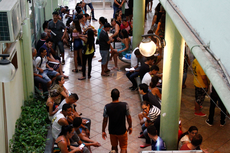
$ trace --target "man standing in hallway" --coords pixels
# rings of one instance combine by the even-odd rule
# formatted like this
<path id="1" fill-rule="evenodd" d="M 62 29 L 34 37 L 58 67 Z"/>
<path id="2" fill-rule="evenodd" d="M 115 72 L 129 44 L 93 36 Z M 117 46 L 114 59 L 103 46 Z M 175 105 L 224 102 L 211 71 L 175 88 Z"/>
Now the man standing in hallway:
<path id="1" fill-rule="evenodd" d="M 57 44 L 58 46 L 58 47 L 60 51 L 62 59 L 62 64 L 65 64 L 64 55 L 64 46 L 63 42 L 64 36 L 65 36 L 67 32 L 67 28 L 65 26 L 62 21 L 58 20 L 58 12 L 54 12 L 52 13 L 53 17 L 53 21 L 52 19 L 48 24 L 48 29 L 52 30 L 51 31 L 51 36 L 53 40 L 53 48 L 55 52 Z M 64 30 L 64 33 L 61 31 Z"/>
<path id="2" fill-rule="evenodd" d="M 85 7 L 84 8 L 86 13 L 87 11 L 87 5 L 90 7 L 92 16 L 92 20 L 97 21 L 97 20 L 94 15 L 94 10 L 91 0 L 82 0 L 84 1 L 81 1 L 85 3 Z"/>
<path id="3" fill-rule="evenodd" d="M 196 58 L 195 58 L 192 64 L 193 71 L 194 75 L 194 79 L 195 93 L 195 115 L 203 117 L 207 115 L 203 113 L 202 113 L 200 109 L 201 109 L 202 104 L 205 98 L 206 93 L 208 90 L 208 79 L 202 68 L 198 62 Z"/>
<path id="4" fill-rule="evenodd" d="M 132 121 L 129 110 L 128 104 L 125 102 L 120 102 L 119 100 L 120 94 L 119 90 L 115 88 L 111 92 L 112 102 L 106 105 L 105 106 L 104 108 L 102 130 L 102 138 L 105 139 L 106 139 L 107 135 L 106 134 L 105 129 L 107 125 L 108 117 L 109 119 L 109 129 L 110 139 L 112 147 L 112 150 L 114 150 L 117 152 L 118 152 L 118 148 L 117 147 L 119 141 L 119 143 L 121 151 L 121 153 L 126 153 L 127 151 L 127 146 L 128 142 L 127 141 L 128 137 L 127 134 L 127 130 L 128 131 L 130 135 L 132 132 Z M 128 130 L 126 129 L 126 125 L 125 120 L 127 117 L 128 126 L 129 124 Z"/>

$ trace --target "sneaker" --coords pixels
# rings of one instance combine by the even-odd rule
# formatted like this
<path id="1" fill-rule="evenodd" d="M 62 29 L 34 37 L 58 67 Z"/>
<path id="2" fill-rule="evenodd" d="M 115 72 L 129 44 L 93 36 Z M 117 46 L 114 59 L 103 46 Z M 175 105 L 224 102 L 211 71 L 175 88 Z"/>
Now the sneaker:
<path id="1" fill-rule="evenodd" d="M 205 120 L 205 122 L 208 126 L 212 126 L 212 122 L 211 124 L 209 120 Z"/>
<path id="2" fill-rule="evenodd" d="M 151 146 L 151 144 L 146 144 L 144 145 L 140 145 L 140 148 L 145 148 L 149 146 Z"/>
<path id="3" fill-rule="evenodd" d="M 226 122 L 225 121 L 221 123 L 220 124 L 221 127 L 225 125 Z"/>
<path id="4" fill-rule="evenodd" d="M 95 21 L 99 21 L 97 19 L 94 18 L 91 20 Z"/>
<path id="5" fill-rule="evenodd" d="M 194 114 L 201 117 L 205 117 L 207 115 L 201 112 L 198 113 L 196 113 Z"/>
<path id="6" fill-rule="evenodd" d="M 131 90 L 134 86 L 132 86 L 128 88 Z"/>
<path id="7" fill-rule="evenodd" d="M 132 89 L 131 87 L 131 91 L 137 91 L 137 87 L 133 87 Z"/>

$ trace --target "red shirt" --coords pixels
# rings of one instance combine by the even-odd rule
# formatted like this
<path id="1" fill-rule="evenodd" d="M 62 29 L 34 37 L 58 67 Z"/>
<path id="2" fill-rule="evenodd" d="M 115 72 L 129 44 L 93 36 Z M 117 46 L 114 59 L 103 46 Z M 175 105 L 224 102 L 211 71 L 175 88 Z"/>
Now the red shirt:
<path id="1" fill-rule="evenodd" d="M 189 143 L 182 145 L 183 146 L 179 149 L 182 150 L 192 150 L 186 145 Z"/>

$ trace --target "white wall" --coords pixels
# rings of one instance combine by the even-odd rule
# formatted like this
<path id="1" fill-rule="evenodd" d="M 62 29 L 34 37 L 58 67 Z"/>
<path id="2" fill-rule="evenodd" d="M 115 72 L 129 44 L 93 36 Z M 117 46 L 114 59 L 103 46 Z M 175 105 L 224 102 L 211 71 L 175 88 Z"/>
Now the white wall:
<path id="1" fill-rule="evenodd" d="M 16 46 L 17 53 L 18 67 L 16 74 L 14 78 L 11 82 L 7 83 L 4 83 L 5 101 L 6 105 L 7 121 L 8 140 L 10 140 L 15 132 L 15 125 L 16 121 L 19 117 L 21 113 L 21 106 L 23 105 L 24 101 L 23 81 L 23 78 L 21 62 L 21 54 L 19 41 L 17 41 Z M 2 139 L 3 137 L 4 139 L 4 132 L 2 126 L 4 126 L 2 111 L 3 107 L 2 85 L 0 85 L 0 112 L 1 110 L 0 117 L 0 124 L 1 122 L 0 129 L 0 136 L 1 134 L 0 142 L 0 146 L 3 150 L 5 147 L 4 143 L 1 142 L 6 140 Z"/>
<path id="2" fill-rule="evenodd" d="M 230 25 L 230 21 L 228 16 L 230 13 L 230 1 L 224 0 L 216 1 L 218 0 L 172 0 L 177 6 L 186 18 L 202 39 L 206 44 L 210 43 L 210 47 L 211 49 L 217 57 L 219 57 L 222 63 L 225 67 L 229 75 L 230 73 L 230 63 L 229 65 L 230 54 L 229 50 L 230 46 L 230 28 L 229 30 Z"/>

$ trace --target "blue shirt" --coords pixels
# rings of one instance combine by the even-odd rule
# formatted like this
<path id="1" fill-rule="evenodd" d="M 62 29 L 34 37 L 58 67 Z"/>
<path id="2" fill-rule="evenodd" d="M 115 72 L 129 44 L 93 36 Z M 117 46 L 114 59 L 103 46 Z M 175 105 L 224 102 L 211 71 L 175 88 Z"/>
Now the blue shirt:
<path id="1" fill-rule="evenodd" d="M 158 136 L 157 141 L 156 142 L 152 141 L 152 150 L 160 151 L 161 150 L 166 150 L 166 146 L 163 140 Z"/>

